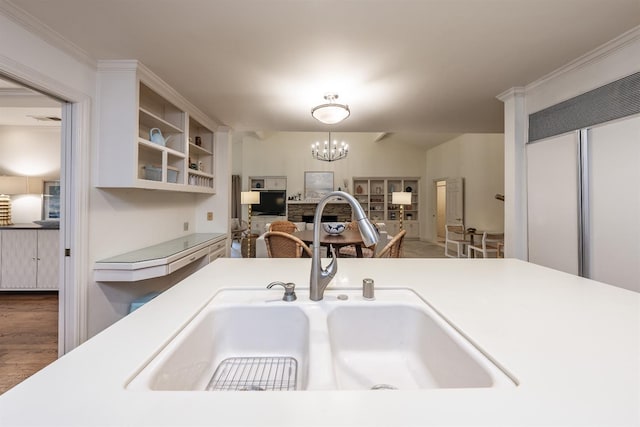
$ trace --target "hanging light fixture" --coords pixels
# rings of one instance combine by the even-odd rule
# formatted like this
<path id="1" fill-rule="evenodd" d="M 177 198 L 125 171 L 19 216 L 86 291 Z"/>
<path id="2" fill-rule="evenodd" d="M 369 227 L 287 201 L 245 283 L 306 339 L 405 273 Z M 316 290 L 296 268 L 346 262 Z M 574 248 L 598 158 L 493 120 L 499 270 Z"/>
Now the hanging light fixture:
<path id="1" fill-rule="evenodd" d="M 329 102 L 312 108 L 311 115 L 317 120 L 325 124 L 336 124 L 346 119 L 351 114 L 348 105 L 335 103 L 335 101 L 338 97 L 338 95 L 334 93 L 328 93 L 323 97 Z"/>
<path id="2" fill-rule="evenodd" d="M 329 132 L 329 139 L 324 141 L 323 146 L 319 141 L 311 145 L 311 150 L 312 158 L 323 161 L 331 162 L 337 160 L 339 160 L 347 157 L 349 150 L 349 145 L 342 141 L 339 146 L 337 140 L 331 140 L 331 132 Z"/>

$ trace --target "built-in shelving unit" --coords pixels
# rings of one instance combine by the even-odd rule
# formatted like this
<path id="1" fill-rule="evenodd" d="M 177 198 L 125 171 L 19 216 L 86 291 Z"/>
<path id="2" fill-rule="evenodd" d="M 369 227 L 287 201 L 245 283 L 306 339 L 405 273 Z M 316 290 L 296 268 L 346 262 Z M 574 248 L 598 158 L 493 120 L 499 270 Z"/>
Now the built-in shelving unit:
<path id="1" fill-rule="evenodd" d="M 208 193 L 215 193 L 215 154 L 214 123 L 201 112 L 145 67 L 136 61 L 100 61 L 98 66 L 100 111 L 98 152 L 98 187 L 112 188 L 116 187 L 137 188 Z"/>
<path id="2" fill-rule="evenodd" d="M 287 177 L 283 176 L 260 176 L 258 177 L 249 177 L 249 182 L 250 188 L 252 191 L 287 190 Z"/>
<path id="3" fill-rule="evenodd" d="M 372 221 L 385 223 L 390 234 L 395 234 L 399 231 L 400 221 L 400 206 L 392 204 L 392 192 L 411 192 L 412 204 L 403 206 L 404 212 L 403 226 L 407 231 L 407 238 L 419 238 L 419 178 L 415 177 L 353 177 L 353 189 L 354 195 Z"/>

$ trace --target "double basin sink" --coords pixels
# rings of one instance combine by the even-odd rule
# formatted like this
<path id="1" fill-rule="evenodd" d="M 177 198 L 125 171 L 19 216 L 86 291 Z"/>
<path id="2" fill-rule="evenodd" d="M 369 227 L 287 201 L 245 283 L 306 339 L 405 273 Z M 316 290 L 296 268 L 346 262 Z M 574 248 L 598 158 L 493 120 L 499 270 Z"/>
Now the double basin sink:
<path id="1" fill-rule="evenodd" d="M 291 302 L 281 301 L 282 290 L 256 290 L 226 289 L 219 292 L 157 355 L 153 356 L 127 384 L 129 390 L 215 391 L 220 390 L 407 390 L 440 388 L 514 387 L 514 381 L 482 351 L 469 341 L 414 292 L 407 289 L 377 289 L 375 300 L 364 300 L 360 290 L 327 290 L 322 301 L 310 301 L 306 291 L 298 291 L 298 300 Z"/>

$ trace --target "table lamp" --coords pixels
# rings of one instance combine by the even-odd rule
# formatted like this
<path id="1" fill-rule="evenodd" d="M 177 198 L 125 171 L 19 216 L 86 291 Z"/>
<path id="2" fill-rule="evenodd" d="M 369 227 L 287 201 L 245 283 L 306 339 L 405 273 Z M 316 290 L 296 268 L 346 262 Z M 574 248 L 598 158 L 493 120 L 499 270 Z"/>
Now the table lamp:
<path id="1" fill-rule="evenodd" d="M 241 204 L 248 205 L 248 237 L 247 246 L 248 244 L 247 253 L 247 258 L 251 258 L 251 238 L 252 234 L 251 227 L 252 204 L 256 204 L 260 203 L 260 192 L 254 191 L 242 191 L 241 194 Z"/>
<path id="2" fill-rule="evenodd" d="M 400 230 L 403 230 L 404 208 L 404 205 L 410 205 L 412 201 L 412 193 L 408 192 L 392 192 L 392 204 L 396 205 L 400 205 Z"/>

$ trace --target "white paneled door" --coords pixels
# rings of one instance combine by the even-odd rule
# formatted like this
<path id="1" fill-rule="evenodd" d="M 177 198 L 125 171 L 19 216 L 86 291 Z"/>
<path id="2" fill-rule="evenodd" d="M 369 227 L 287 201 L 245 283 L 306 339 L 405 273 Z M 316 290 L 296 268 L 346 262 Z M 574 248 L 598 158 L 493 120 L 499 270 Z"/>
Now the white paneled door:
<path id="1" fill-rule="evenodd" d="M 456 224 L 464 222 L 464 193 L 463 178 L 459 177 L 455 178 L 446 178 L 446 224 Z"/>
<path id="2" fill-rule="evenodd" d="M 640 115 L 595 127 L 591 130 L 588 137 L 589 165 L 589 178 L 588 182 L 589 194 L 589 251 L 588 262 L 590 278 L 640 292 Z"/>
<path id="3" fill-rule="evenodd" d="M 579 274 L 579 260 L 578 241 L 579 229 L 578 220 L 579 216 L 578 201 L 578 151 L 579 137 L 576 131 L 527 145 L 528 223 L 529 261 L 541 265 L 574 274 Z"/>

